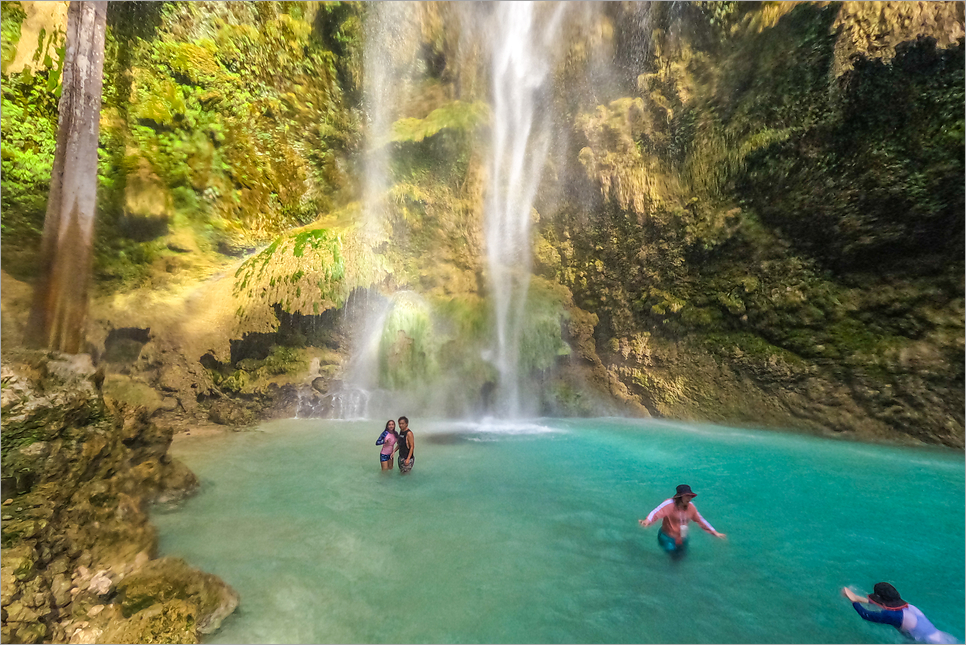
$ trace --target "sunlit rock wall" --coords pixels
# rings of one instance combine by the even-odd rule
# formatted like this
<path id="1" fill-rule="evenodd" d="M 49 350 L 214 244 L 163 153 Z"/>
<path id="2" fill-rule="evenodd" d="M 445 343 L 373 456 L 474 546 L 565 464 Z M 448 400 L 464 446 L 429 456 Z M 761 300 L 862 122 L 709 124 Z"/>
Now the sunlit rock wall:
<path id="1" fill-rule="evenodd" d="M 630 412 L 962 444 L 963 11 L 961 3 L 692 3 L 573 3 L 567 8 L 550 118 L 557 132 L 534 208 L 534 289 L 527 369 L 542 384 L 544 412 L 567 414 L 614 410 L 590 402 L 601 396 Z M 142 355 L 118 366 L 178 400 L 178 409 L 193 419 L 222 397 L 238 404 L 216 416 L 248 422 L 272 404 L 269 389 L 341 382 L 356 351 L 351 331 L 364 323 L 363 310 L 405 292 L 419 296 L 432 324 L 401 316 L 405 329 L 380 341 L 386 387 L 414 369 L 425 383 L 448 374 L 479 403 L 495 375 L 483 355 L 490 338 L 483 239 L 490 82 L 485 6 L 419 2 L 408 5 L 414 29 L 389 53 L 398 64 L 387 130 L 374 133 L 363 97 L 364 4 L 199 3 L 133 8 L 112 8 L 105 97 L 98 274 L 103 292 L 90 338 L 97 353 L 108 353 L 109 338 L 123 329 L 151 329 Z M 4 3 L 4 268 L 29 278 L 52 156 L 57 80 L 49 72 L 9 73 L 26 13 Z M 388 158 L 386 187 L 377 196 L 379 227 L 365 228 L 364 168 L 373 153 Z"/>
<path id="2" fill-rule="evenodd" d="M 350 109 L 359 79 L 360 6 L 349 3 L 216 3 L 116 3 L 109 7 L 102 117 L 96 271 L 100 284 L 116 289 L 166 285 L 174 275 L 203 273 L 221 258 L 243 254 L 294 225 L 308 223 L 330 208 L 352 184 L 351 152 L 356 144 L 358 113 Z M 57 43 L 46 44 L 59 33 L 56 12 L 38 10 L 58 3 L 8 3 L 4 5 L 4 141 L 15 153 L 4 157 L 4 268 L 22 277 L 35 267 L 29 254 L 39 239 L 54 144 L 60 64 Z"/>
<path id="3" fill-rule="evenodd" d="M 654 413 L 670 416 L 918 439 L 962 445 L 963 227 L 962 7 L 953 3 L 797 4 L 690 3 L 686 5 L 610 5 L 597 20 L 614 26 L 614 83 L 598 86 L 606 101 L 581 105 L 574 121 L 568 165 L 558 176 L 570 191 L 544 219 L 541 241 L 557 251 L 538 253 L 539 267 L 573 290 L 575 302 L 600 319 L 594 330 L 597 352 L 610 374 Z M 580 92 L 568 83 L 560 92 Z M 594 74 L 582 81 L 595 87 Z"/>

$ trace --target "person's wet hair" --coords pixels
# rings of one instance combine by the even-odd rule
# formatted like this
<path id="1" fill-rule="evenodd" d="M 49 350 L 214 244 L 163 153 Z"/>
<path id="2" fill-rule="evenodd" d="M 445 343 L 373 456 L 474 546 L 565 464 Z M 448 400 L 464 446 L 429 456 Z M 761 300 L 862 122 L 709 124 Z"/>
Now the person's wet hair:
<path id="1" fill-rule="evenodd" d="M 407 425 L 409 422 L 409 421 L 408 417 L 404 416 L 400 416 L 398 420 L 399 422 L 406 421 Z"/>

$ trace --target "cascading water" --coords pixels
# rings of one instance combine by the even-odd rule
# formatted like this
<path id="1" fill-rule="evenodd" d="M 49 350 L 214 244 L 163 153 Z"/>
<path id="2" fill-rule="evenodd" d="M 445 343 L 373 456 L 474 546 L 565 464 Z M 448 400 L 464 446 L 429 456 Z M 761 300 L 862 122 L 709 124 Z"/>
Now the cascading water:
<path id="1" fill-rule="evenodd" d="M 514 417 L 526 412 L 521 400 L 520 352 L 531 266 L 530 229 L 532 205 L 542 174 L 550 143 L 550 119 L 538 114 L 541 104 L 548 99 L 552 44 L 565 5 L 559 4 L 550 20 L 543 23 L 537 19 L 534 2 L 502 2 L 497 4 L 492 27 L 492 143 L 489 186 L 486 207 L 486 237 L 490 292 L 494 316 L 495 346 L 490 358 L 499 374 L 496 414 Z"/>
<path id="2" fill-rule="evenodd" d="M 405 80 L 412 75 L 416 57 L 412 56 L 398 57 L 399 50 L 414 37 L 416 30 L 412 17 L 414 13 L 411 2 L 387 2 L 372 4 L 366 23 L 366 45 L 364 53 L 365 78 L 364 83 L 364 105 L 367 118 L 368 149 L 365 164 L 364 189 L 364 233 L 370 245 L 376 245 L 385 234 L 385 194 L 389 184 L 389 157 L 386 142 L 399 105 L 405 94 Z"/>
<path id="3" fill-rule="evenodd" d="M 370 401 L 374 392 L 378 387 L 379 340 L 392 303 L 386 300 L 377 307 L 369 307 L 362 324 L 355 333 L 354 347 L 356 348 L 342 387 L 333 397 L 333 416 L 342 419 L 357 419 L 368 418 L 370 414 Z"/>
<path id="4" fill-rule="evenodd" d="M 406 81 L 413 76 L 418 58 L 410 53 L 400 56 L 400 51 L 413 43 L 418 29 L 413 20 L 414 4 L 410 2 L 372 3 L 366 23 L 364 105 L 367 118 L 368 149 L 366 154 L 363 196 L 363 239 L 372 250 L 386 241 L 386 194 L 390 185 L 388 149 L 386 143 L 399 107 L 407 92 Z M 377 383 L 377 349 L 372 347 L 372 339 L 378 334 L 386 315 L 386 307 L 371 301 L 368 289 L 363 297 L 345 305 L 346 316 L 353 307 L 356 317 L 363 322 L 353 335 L 353 344 L 358 348 L 341 387 L 332 394 L 331 416 L 343 419 L 356 419 L 369 417 L 369 403 Z"/>
<path id="5" fill-rule="evenodd" d="M 423 410 L 459 415 L 482 409 L 502 418 L 516 418 L 536 411 L 524 403 L 526 386 L 521 367 L 521 341 L 526 321 L 531 265 L 530 220 L 534 202 L 551 143 L 551 119 L 545 115 L 551 96 L 551 72 L 558 45 L 554 42 L 566 9 L 564 4 L 504 3 L 457 10 L 474 25 L 486 15 L 488 29 L 481 32 L 490 67 L 492 119 L 488 185 L 485 208 L 485 230 L 490 302 L 492 309 L 492 342 L 484 356 L 497 371 L 496 388 L 485 387 L 479 392 L 460 387 L 432 369 L 432 360 L 424 365 L 420 334 L 398 325 L 416 320 L 394 320 L 400 306 L 412 308 L 411 297 L 396 298 L 404 294 L 386 294 L 388 302 L 370 292 L 352 303 L 358 323 L 353 334 L 354 356 L 342 384 L 332 395 L 332 415 L 341 418 L 366 418 L 392 407 L 391 403 L 403 399 Z M 369 140 L 364 179 L 363 234 L 373 251 L 392 240 L 386 226 L 391 186 L 389 138 L 394 120 L 399 118 L 423 70 L 412 62 L 420 59 L 419 10 L 413 3 L 381 3 L 374 5 L 367 20 L 365 100 Z M 414 370 L 409 379 L 394 379 L 385 361 L 390 350 L 399 362 L 400 344 L 384 340 L 401 333 L 399 343 L 412 345 L 408 365 Z M 424 301 L 415 307 L 432 328 L 433 312 Z"/>
<path id="6" fill-rule="evenodd" d="M 416 407 L 424 412 L 434 410 L 435 392 L 425 387 L 432 365 L 423 346 L 430 338 L 431 315 L 429 306 L 421 296 L 411 291 L 398 291 L 389 298 L 376 297 L 376 304 L 357 331 L 355 345 L 356 351 L 347 370 L 346 381 L 339 392 L 333 395 L 333 416 L 343 419 L 358 419 L 384 416 L 393 417 L 401 409 Z"/>

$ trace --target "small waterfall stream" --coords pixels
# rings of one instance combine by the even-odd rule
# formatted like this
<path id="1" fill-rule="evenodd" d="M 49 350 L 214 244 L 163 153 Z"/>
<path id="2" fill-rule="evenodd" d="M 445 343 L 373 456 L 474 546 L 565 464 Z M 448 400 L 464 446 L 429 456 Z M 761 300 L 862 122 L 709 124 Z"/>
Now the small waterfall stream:
<path id="1" fill-rule="evenodd" d="M 398 111 L 398 107 L 406 92 L 406 81 L 413 73 L 417 58 L 413 56 L 399 57 L 399 50 L 414 38 L 417 27 L 413 21 L 414 8 L 410 2 L 372 3 L 366 23 L 366 44 L 364 54 L 365 76 L 363 93 L 368 135 L 363 192 L 363 223 L 365 236 L 370 245 L 375 245 L 385 234 L 385 194 L 390 184 L 389 171 L 389 153 L 385 144 Z"/>
<path id="2" fill-rule="evenodd" d="M 411 55 L 400 56 L 399 52 L 414 42 L 418 27 L 414 21 L 415 9 L 413 2 L 383 2 L 371 4 L 366 22 L 366 43 L 364 54 L 365 77 L 363 92 L 368 137 L 363 180 L 363 236 L 366 244 L 373 250 L 387 239 L 386 193 L 391 184 L 389 173 L 389 152 L 386 143 L 401 102 L 405 99 L 408 90 L 407 81 L 415 74 L 418 57 Z M 366 291 L 362 301 L 344 305 L 345 316 L 354 308 L 353 317 L 362 322 L 353 331 L 353 343 L 356 349 L 345 379 L 331 395 L 331 417 L 342 419 L 368 418 L 370 414 L 369 404 L 378 382 L 378 339 L 388 311 L 388 305 L 372 301 L 370 292 Z"/>
<path id="3" fill-rule="evenodd" d="M 489 184 L 486 205 L 486 238 L 490 293 L 494 316 L 495 345 L 491 358 L 499 374 L 497 414 L 514 418 L 526 411 L 521 400 L 520 347 L 531 270 L 531 210 L 550 146 L 551 118 L 540 113 L 541 103 L 548 98 L 552 41 L 565 6 L 558 5 L 553 16 L 546 22 L 537 19 L 535 2 L 502 2 L 497 4 L 492 26 L 492 134 Z"/>

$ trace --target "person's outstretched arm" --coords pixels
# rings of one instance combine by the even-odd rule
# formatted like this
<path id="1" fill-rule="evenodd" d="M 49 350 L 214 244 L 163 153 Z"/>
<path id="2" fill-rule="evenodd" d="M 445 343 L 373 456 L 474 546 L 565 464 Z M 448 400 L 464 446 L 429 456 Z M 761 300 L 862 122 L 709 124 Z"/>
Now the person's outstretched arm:
<path id="1" fill-rule="evenodd" d="M 842 591 L 842 595 L 847 598 L 854 603 L 865 603 L 867 604 L 871 602 L 866 596 L 861 596 L 855 593 L 847 587 L 843 587 Z"/>
<path id="2" fill-rule="evenodd" d="M 693 504 L 690 505 L 691 510 L 690 515 L 691 519 L 700 525 L 705 531 L 718 538 L 725 539 L 726 535 L 715 530 L 701 515 Z"/>
<path id="3" fill-rule="evenodd" d="M 880 611 L 871 611 L 855 600 L 852 605 L 856 612 L 865 620 L 872 622 L 889 625 L 897 628 L 901 628 L 903 616 L 902 611 L 892 611 L 888 610 Z"/>
<path id="4" fill-rule="evenodd" d="M 864 607 L 862 603 L 870 604 L 872 602 L 868 598 L 854 593 L 849 588 L 844 587 L 841 594 L 851 601 L 854 609 L 863 619 L 872 622 L 889 625 L 897 628 L 901 628 L 903 615 L 901 611 L 892 611 L 888 610 L 880 611 L 872 611 Z"/>
<path id="5" fill-rule="evenodd" d="M 639 522 L 642 527 L 648 527 L 657 521 L 664 518 L 673 506 L 673 500 L 669 499 L 663 502 L 649 513 L 646 519 L 639 519 Z"/>

